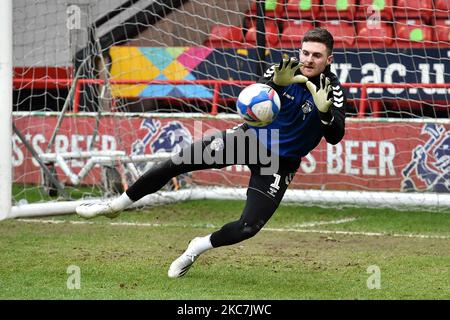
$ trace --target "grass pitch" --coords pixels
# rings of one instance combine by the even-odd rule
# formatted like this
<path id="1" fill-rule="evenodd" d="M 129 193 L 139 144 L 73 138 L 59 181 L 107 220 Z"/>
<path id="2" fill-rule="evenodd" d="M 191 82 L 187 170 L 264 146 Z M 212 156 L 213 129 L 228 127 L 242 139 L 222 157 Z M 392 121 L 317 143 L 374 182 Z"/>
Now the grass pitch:
<path id="1" fill-rule="evenodd" d="M 450 299 L 450 213 L 400 212 L 387 210 L 311 208 L 283 204 L 264 229 L 253 238 L 239 244 L 209 251 L 200 257 L 185 277 L 178 279 L 168 279 L 167 272 L 170 262 L 183 252 L 192 237 L 209 234 L 226 223 L 239 218 L 244 203 L 240 201 L 192 201 L 137 211 L 127 211 L 114 221 L 103 217 L 87 222 L 74 215 L 23 220 L 0 221 L 0 299 L 275 299 Z M 73 265 L 80 270 L 80 289 L 68 289 L 67 284 L 73 274 Z M 380 272 L 375 281 L 373 270 L 378 268 Z"/>

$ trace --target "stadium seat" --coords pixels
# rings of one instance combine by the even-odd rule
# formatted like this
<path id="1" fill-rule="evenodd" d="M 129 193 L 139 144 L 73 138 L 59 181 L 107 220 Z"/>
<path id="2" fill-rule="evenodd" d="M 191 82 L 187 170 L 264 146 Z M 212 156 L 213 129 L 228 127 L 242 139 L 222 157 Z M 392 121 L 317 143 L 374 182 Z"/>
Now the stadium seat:
<path id="1" fill-rule="evenodd" d="M 283 31 L 281 35 L 280 44 L 281 47 L 285 47 L 290 48 L 290 47 L 299 48 L 301 41 L 303 37 L 304 33 L 313 28 L 312 22 L 301 20 L 297 20 L 295 21 L 286 21 L 283 25 Z"/>
<path id="2" fill-rule="evenodd" d="M 336 19 L 349 21 L 353 21 L 356 8 L 356 0 L 323 0 L 322 8 L 318 15 L 318 19 L 323 21 L 326 20 L 331 20 Z"/>
<path id="3" fill-rule="evenodd" d="M 214 25 L 211 30 L 211 32 L 208 38 L 205 43 L 205 46 L 214 47 L 236 47 L 242 45 L 244 39 L 243 34 L 241 28 L 237 26 L 221 25 Z"/>
<path id="4" fill-rule="evenodd" d="M 434 46 L 436 43 L 433 36 L 433 26 L 423 25 L 420 20 L 400 20 L 395 23 L 395 28 L 396 35 L 395 42 L 398 47 L 406 47 L 419 48 Z"/>
<path id="5" fill-rule="evenodd" d="M 370 20 L 366 21 L 356 22 L 357 35 L 357 39 L 356 39 L 358 47 L 363 48 L 385 48 L 391 45 L 393 41 L 393 28 L 391 24 L 387 22 L 382 22 L 378 25 L 371 25 Z"/>
<path id="6" fill-rule="evenodd" d="M 286 4 L 284 12 L 286 12 L 285 17 L 289 19 L 301 19 L 314 20 L 317 16 L 320 9 L 320 0 L 288 0 Z"/>
<path id="7" fill-rule="evenodd" d="M 353 23 L 345 22 L 337 20 L 330 20 L 332 21 L 321 22 L 319 26 L 326 29 L 334 36 L 334 47 L 349 47 L 353 45 L 355 41 L 356 35 Z"/>
<path id="8" fill-rule="evenodd" d="M 449 0 L 435 0 L 435 17 L 438 19 L 450 19 L 450 4 Z"/>
<path id="9" fill-rule="evenodd" d="M 273 20 L 269 20 L 265 22 L 266 43 L 266 47 L 273 47 L 277 45 L 279 41 L 279 32 L 278 27 L 275 21 Z M 246 32 L 245 39 L 246 43 L 251 45 L 255 45 L 256 43 L 256 39 L 257 33 L 256 24 L 253 22 L 251 22 L 248 31 Z"/>
<path id="10" fill-rule="evenodd" d="M 450 19 L 437 19 L 436 22 L 435 26 L 436 34 L 436 39 L 441 43 L 437 44 L 440 46 L 444 45 L 446 46 L 450 46 Z"/>
<path id="11" fill-rule="evenodd" d="M 257 20 L 253 17 L 246 17 L 244 20 L 242 27 L 242 28 L 244 31 L 244 38 L 245 36 L 245 29 L 251 29 L 252 27 L 256 27 Z M 275 28 L 278 29 L 277 22 L 279 20 L 272 18 L 265 18 L 264 21 L 266 28 L 273 29 Z"/>
<path id="12" fill-rule="evenodd" d="M 381 20 L 392 20 L 393 16 L 393 0 L 359 0 L 359 5 L 356 11 L 356 20 L 365 20 L 369 18 L 373 14 L 375 10 L 379 10 Z"/>
<path id="13" fill-rule="evenodd" d="M 265 0 L 265 16 L 268 17 L 275 17 L 279 16 L 283 13 L 284 9 L 283 7 L 284 3 L 284 0 Z M 256 4 L 256 0 L 252 0 L 251 6 L 249 14 L 252 15 L 256 15 L 256 11 L 257 7 Z"/>
<path id="14" fill-rule="evenodd" d="M 412 19 L 416 20 L 420 18 L 423 22 L 430 23 L 432 19 L 433 13 L 433 0 L 397 0 L 397 6 L 395 12 L 395 18 L 399 20 Z"/>

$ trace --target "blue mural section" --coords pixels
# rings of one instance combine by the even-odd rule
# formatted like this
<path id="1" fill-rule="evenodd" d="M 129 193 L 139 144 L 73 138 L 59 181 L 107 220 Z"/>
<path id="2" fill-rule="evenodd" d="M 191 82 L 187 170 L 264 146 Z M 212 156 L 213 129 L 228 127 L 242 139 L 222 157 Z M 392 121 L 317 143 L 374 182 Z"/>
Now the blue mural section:
<path id="1" fill-rule="evenodd" d="M 336 49 L 334 53 L 333 69 L 342 83 L 450 83 L 450 48 L 440 49 L 396 49 L 377 50 L 363 49 L 348 50 Z M 197 79 L 251 80 L 255 80 L 259 61 L 256 49 L 215 49 L 192 71 L 192 75 Z M 368 98 L 407 99 L 425 101 L 450 101 L 450 89 L 436 88 L 421 88 L 395 89 L 369 89 Z M 267 67 L 272 63 L 279 62 L 284 55 L 298 56 L 298 50 L 280 50 L 274 49 L 266 52 L 265 63 Z M 232 98 L 238 95 L 242 87 L 232 86 L 223 86 L 221 92 L 221 98 Z M 361 91 L 355 88 L 351 88 L 346 90 L 350 99 L 356 99 L 360 97 Z"/>

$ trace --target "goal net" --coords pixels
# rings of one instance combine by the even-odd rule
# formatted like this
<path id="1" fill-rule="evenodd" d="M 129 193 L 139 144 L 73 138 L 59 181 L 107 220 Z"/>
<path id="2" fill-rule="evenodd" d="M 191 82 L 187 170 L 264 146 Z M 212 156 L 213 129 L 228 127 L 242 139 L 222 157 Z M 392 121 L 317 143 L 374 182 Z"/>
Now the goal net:
<path id="1" fill-rule="evenodd" d="M 117 196 L 150 167 L 208 133 L 232 127 L 241 122 L 235 111 L 235 100 L 242 88 L 256 81 L 270 65 L 287 56 L 297 56 L 302 36 L 311 27 L 325 27 L 334 35 L 335 45 L 332 69 L 338 76 L 348 99 L 345 138 L 335 146 L 323 142 L 305 158 L 284 199 L 309 205 L 388 207 L 410 210 L 447 210 L 450 203 L 450 126 L 449 120 L 450 66 L 450 20 L 448 1 L 338 0 L 192 1 L 160 0 L 39 1 L 17 0 L 12 3 L 13 61 L 12 209 L 8 217 L 70 213 L 82 200 Z M 248 167 L 236 165 L 224 169 L 195 172 L 174 178 L 163 190 L 145 199 L 141 204 L 202 198 L 244 199 L 249 175 Z M 335 103 L 339 104 L 343 97 L 335 96 Z"/>

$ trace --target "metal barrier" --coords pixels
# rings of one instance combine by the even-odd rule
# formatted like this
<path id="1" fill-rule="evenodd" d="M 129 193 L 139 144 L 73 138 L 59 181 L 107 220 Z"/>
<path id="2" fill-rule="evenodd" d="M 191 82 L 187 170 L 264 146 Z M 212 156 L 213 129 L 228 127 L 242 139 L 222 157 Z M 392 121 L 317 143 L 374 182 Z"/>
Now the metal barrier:
<path id="1" fill-rule="evenodd" d="M 237 85 L 246 86 L 255 83 L 255 81 L 239 80 L 109 80 L 109 85 L 117 85 L 162 84 L 181 85 L 185 84 L 196 85 L 206 85 L 213 86 L 213 91 L 212 106 L 210 114 L 214 115 L 218 114 L 218 109 L 221 87 L 225 85 Z M 390 84 L 384 83 L 344 83 L 340 85 L 345 88 L 357 88 L 361 90 L 361 96 L 359 100 L 357 116 L 361 118 L 365 116 L 366 111 L 369 100 L 374 100 L 374 114 L 376 118 L 380 107 L 380 99 L 369 99 L 366 91 L 371 88 L 381 88 L 385 89 L 392 88 L 405 89 L 412 88 L 416 89 L 421 88 L 441 88 L 450 89 L 450 83 L 394 83 Z M 33 87 L 33 83 L 42 85 L 49 84 L 62 87 L 68 87 L 73 83 L 73 79 L 69 78 L 59 79 L 44 79 L 22 78 L 13 78 L 13 84 L 15 89 L 28 89 Z M 76 86 L 74 94 L 73 112 L 79 112 L 80 95 L 82 91 L 82 86 L 91 84 L 102 85 L 107 81 L 101 79 L 80 79 L 76 81 Z"/>

